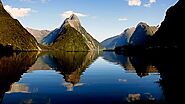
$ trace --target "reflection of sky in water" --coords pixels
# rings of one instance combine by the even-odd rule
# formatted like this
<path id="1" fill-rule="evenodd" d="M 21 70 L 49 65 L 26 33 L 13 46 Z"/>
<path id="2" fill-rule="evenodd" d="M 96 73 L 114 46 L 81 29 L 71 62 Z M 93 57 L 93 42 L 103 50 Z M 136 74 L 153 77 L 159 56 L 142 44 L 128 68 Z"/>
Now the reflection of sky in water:
<path id="1" fill-rule="evenodd" d="M 117 103 L 121 103 L 129 101 L 141 99 L 145 98 L 145 96 L 150 96 L 145 99 L 153 99 L 159 100 L 163 99 L 162 91 L 158 83 L 160 76 L 155 74 L 152 74 L 148 76 L 141 78 L 135 73 L 127 73 L 121 65 L 116 65 L 113 63 L 106 61 L 100 56 L 95 62 L 90 65 L 83 73 L 80 78 L 80 82 L 74 85 L 66 82 L 63 78 L 63 75 L 58 72 L 54 70 L 36 70 L 29 73 L 23 73 L 22 77 L 18 83 L 26 86 L 30 93 L 22 93 L 21 89 L 13 93 L 6 93 L 3 99 L 3 103 L 23 103 L 27 102 L 38 103 L 49 103 L 47 102 L 56 103 L 93 103 L 110 103 L 114 102 Z"/>

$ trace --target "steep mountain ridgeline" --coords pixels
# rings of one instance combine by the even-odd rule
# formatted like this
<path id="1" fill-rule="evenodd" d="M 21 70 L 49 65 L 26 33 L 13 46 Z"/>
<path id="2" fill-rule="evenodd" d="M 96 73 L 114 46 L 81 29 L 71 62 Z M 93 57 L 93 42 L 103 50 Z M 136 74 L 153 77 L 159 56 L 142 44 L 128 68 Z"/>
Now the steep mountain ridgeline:
<path id="1" fill-rule="evenodd" d="M 61 28 L 56 28 L 56 29 L 52 31 L 46 36 L 41 40 L 41 43 L 45 45 L 49 45 L 53 44 L 54 40 L 55 40 L 59 37 L 60 33 L 59 35 L 60 29 Z"/>
<path id="2" fill-rule="evenodd" d="M 26 30 L 35 37 L 38 42 L 41 43 L 42 39 L 50 33 L 50 31 L 48 30 L 40 30 L 29 28 L 27 26 Z"/>
<path id="3" fill-rule="evenodd" d="M 136 29 L 132 35 L 129 41 L 130 45 L 133 46 L 141 46 L 146 45 L 146 44 L 155 33 L 157 31 L 158 27 L 156 26 L 150 26 L 145 23 L 141 22 L 137 25 Z"/>
<path id="4" fill-rule="evenodd" d="M 89 50 L 89 49 L 88 45 L 83 41 L 87 41 L 83 38 L 82 39 L 82 34 L 75 29 L 69 25 L 67 27 L 66 25 L 63 29 L 63 31 L 58 35 L 60 35 L 55 41 L 52 46 L 55 49 L 70 51 L 82 51 Z"/>
<path id="5" fill-rule="evenodd" d="M 59 29 L 56 29 L 53 31 L 47 36 L 42 40 L 42 43 L 46 45 L 49 45 L 54 49 L 62 50 L 67 51 L 82 51 L 97 50 L 101 47 L 99 43 L 88 33 L 87 32 L 81 25 L 79 20 L 77 16 L 73 14 L 68 18 L 67 18 Z"/>
<path id="6" fill-rule="evenodd" d="M 129 43 L 130 38 L 133 33 L 135 30 L 135 28 L 134 27 L 126 29 L 123 33 L 117 36 L 112 37 L 107 39 L 102 42 L 101 43 L 102 46 L 106 48 L 106 50 L 114 50 L 116 46 L 117 47 L 124 46 L 124 45 L 128 45 Z"/>
<path id="7" fill-rule="evenodd" d="M 149 42 L 151 38 L 155 33 L 158 29 L 158 26 L 150 26 L 145 23 L 141 22 L 136 26 L 136 28 L 133 27 L 131 28 L 126 29 L 122 34 L 105 40 L 102 43 L 101 41 L 102 47 L 103 45 L 106 49 L 107 50 L 113 50 L 118 49 L 118 50 L 128 46 L 145 46 Z"/>
<path id="8" fill-rule="evenodd" d="M 167 10 L 166 15 L 164 20 L 161 24 L 160 28 L 159 29 L 153 37 L 153 46 L 155 46 L 163 48 L 176 48 L 183 47 L 184 41 L 184 32 L 185 16 L 185 1 L 183 0 L 179 0 L 175 5 L 171 7 Z"/>
<path id="9" fill-rule="evenodd" d="M 26 51 L 35 50 L 40 50 L 40 49 L 36 40 L 20 23 L 17 19 L 13 19 L 9 13 L 5 10 L 2 4 L 2 1 L 0 4 L 0 44 L 6 47 L 6 46 L 10 46 L 14 49 L 12 50 L 28 50 Z"/>

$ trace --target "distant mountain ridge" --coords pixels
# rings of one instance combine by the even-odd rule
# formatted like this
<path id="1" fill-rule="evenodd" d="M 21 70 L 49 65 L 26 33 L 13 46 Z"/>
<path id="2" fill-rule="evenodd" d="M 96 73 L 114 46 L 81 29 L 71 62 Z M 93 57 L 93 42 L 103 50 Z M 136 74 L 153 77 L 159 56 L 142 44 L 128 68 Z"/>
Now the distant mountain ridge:
<path id="1" fill-rule="evenodd" d="M 129 28 L 125 30 L 124 31 L 123 33 L 117 36 L 110 38 L 107 39 L 102 42 L 101 41 L 102 47 L 103 45 L 106 49 L 107 50 L 114 50 L 115 48 L 124 46 L 129 45 L 137 46 L 145 44 L 148 40 L 149 42 L 150 37 L 153 36 L 158 29 L 158 26 L 150 26 L 143 22 L 140 22 L 136 27 L 135 29 L 135 27 Z"/>
<path id="2" fill-rule="evenodd" d="M 42 39 L 50 33 L 50 31 L 48 30 L 40 30 L 34 29 L 27 27 L 26 26 L 26 30 L 36 38 L 39 43 L 41 43 Z"/>
<path id="3" fill-rule="evenodd" d="M 50 45 L 52 48 L 60 50 L 71 51 L 83 51 L 96 50 L 100 47 L 101 47 L 98 41 L 96 40 L 82 27 L 78 18 L 75 14 L 72 14 L 69 18 L 65 19 L 64 23 L 62 25 L 58 30 L 58 28 L 53 31 L 47 36 L 42 40 L 42 43 L 46 45 Z"/>
<path id="4" fill-rule="evenodd" d="M 54 41 L 55 40 L 59 37 L 60 28 L 56 28 L 56 29 L 52 31 L 46 36 L 41 40 L 41 43 L 45 45 L 51 45 Z"/>
<path id="5" fill-rule="evenodd" d="M 114 48 L 125 45 L 128 45 L 129 41 L 129 40 L 131 36 L 135 30 L 135 28 L 133 27 L 131 28 L 126 29 L 123 33 L 120 34 L 120 35 L 109 38 L 101 42 L 101 45 L 107 49 L 110 50 L 116 49 Z"/>
<path id="6" fill-rule="evenodd" d="M 133 46 L 140 46 L 146 44 L 149 40 L 155 33 L 158 29 L 158 26 L 150 26 L 143 22 L 141 22 L 137 25 L 136 29 L 132 35 L 129 41 L 129 43 Z"/>
<path id="7" fill-rule="evenodd" d="M 33 50 L 41 50 L 35 38 L 23 27 L 17 19 L 13 19 L 9 13 L 5 10 L 1 1 L 0 2 L 0 45 L 3 45 L 1 46 L 12 48 L 12 50 L 26 50 L 28 51 Z"/>

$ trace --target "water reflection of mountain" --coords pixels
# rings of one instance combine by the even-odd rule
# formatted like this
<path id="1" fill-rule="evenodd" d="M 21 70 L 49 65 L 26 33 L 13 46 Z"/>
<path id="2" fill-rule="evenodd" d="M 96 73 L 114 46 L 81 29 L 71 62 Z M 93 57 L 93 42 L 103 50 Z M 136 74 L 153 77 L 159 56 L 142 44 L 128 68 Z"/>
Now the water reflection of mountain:
<path id="1" fill-rule="evenodd" d="M 30 69 L 26 71 L 29 73 L 36 70 L 50 70 L 51 69 L 49 65 L 43 62 L 42 57 L 38 57 L 35 63 L 36 64 L 34 64 L 29 68 Z M 40 56 L 42 56 L 41 54 Z"/>
<path id="2" fill-rule="evenodd" d="M 138 75 L 139 76 L 141 77 L 149 75 L 147 74 L 149 73 L 154 73 L 158 72 L 157 68 L 149 62 L 147 58 L 142 56 L 127 56 L 123 54 L 118 54 L 114 52 L 104 52 L 103 54 L 103 58 L 108 61 L 118 64 L 124 67 L 124 69 L 128 72 L 136 72 Z"/>
<path id="3" fill-rule="evenodd" d="M 42 56 L 43 61 L 46 63 L 53 69 L 60 72 L 64 77 L 65 81 L 71 83 L 69 84 L 75 85 L 80 82 L 80 77 L 82 74 L 86 69 L 97 57 L 97 53 L 95 52 L 55 52 L 53 53 L 52 53 Z"/>
<path id="4" fill-rule="evenodd" d="M 113 62 L 119 63 L 126 68 L 126 65 L 127 67 L 128 63 L 131 63 L 139 76 L 144 76 L 149 74 L 147 73 L 155 72 L 159 72 L 160 74 L 161 79 L 159 81 L 159 86 L 161 86 L 162 87 L 165 98 L 165 103 L 167 104 L 171 104 L 183 102 L 184 100 L 183 101 L 184 96 L 182 96 L 183 93 L 181 92 L 185 89 L 182 86 L 182 80 L 183 72 L 182 68 L 183 62 L 183 55 L 180 51 L 176 50 L 153 50 L 152 52 L 148 52 L 135 55 L 136 56 L 123 57 L 121 58 L 126 58 L 121 60 L 124 60 L 129 59 L 128 62 L 127 62 L 121 63 L 121 62 L 118 58 L 114 58 L 116 60 L 112 60 L 113 58 L 111 57 L 106 57 L 105 52 L 103 56 L 106 60 Z M 132 99 L 137 99 L 140 98 L 140 95 L 135 95 L 133 96 L 130 95 L 131 97 Z M 113 53 L 107 53 L 111 56 L 116 57 L 115 55 L 117 54 Z M 132 97 L 134 97 L 136 96 L 136 98 L 133 98 Z M 125 55 L 123 54 L 122 54 L 123 56 Z"/>
<path id="5" fill-rule="evenodd" d="M 168 104 L 181 104 L 179 103 L 184 102 L 184 97 L 183 95 L 184 87 L 182 87 L 184 81 L 183 80 L 184 73 L 183 69 L 183 63 L 185 62 L 181 61 L 185 58 L 182 56 L 184 56 L 180 50 L 172 50 L 168 49 L 170 50 L 158 51 L 158 53 L 154 56 L 152 58 L 153 62 L 158 69 L 160 73 L 161 80 L 159 82 L 163 90 L 163 92 L 165 96 L 165 98 Z"/>
<path id="6" fill-rule="evenodd" d="M 149 58 L 141 55 L 137 55 L 135 56 L 131 56 L 129 57 L 132 64 L 135 68 L 137 75 L 141 77 L 149 75 L 147 74 L 149 73 L 157 73 L 158 71 L 156 67 L 157 66 L 154 66 L 152 62 L 151 62 Z"/>
<path id="7" fill-rule="evenodd" d="M 12 83 L 19 81 L 19 78 L 20 80 L 22 74 L 26 72 L 29 68 L 31 66 L 34 64 L 37 58 L 37 53 L 31 52 L 27 53 L 13 53 L 13 54 L 8 56 L 4 56 L 0 57 L 0 96 L 3 97 L 4 93 L 10 89 Z M 1 97 L 0 100 L 2 100 Z"/>

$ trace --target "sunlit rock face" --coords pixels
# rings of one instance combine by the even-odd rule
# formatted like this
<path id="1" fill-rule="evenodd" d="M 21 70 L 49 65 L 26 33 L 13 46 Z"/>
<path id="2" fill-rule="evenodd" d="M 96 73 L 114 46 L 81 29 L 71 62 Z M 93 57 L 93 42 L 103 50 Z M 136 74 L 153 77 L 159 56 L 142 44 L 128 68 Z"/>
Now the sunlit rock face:
<path id="1" fill-rule="evenodd" d="M 41 43 L 42 39 L 50 33 L 50 31 L 48 30 L 39 30 L 26 27 L 26 30 L 35 37 L 38 42 Z"/>
<path id="2" fill-rule="evenodd" d="M 171 7 L 167 10 L 166 15 L 164 20 L 161 24 L 160 28 L 159 29 L 156 33 L 153 38 L 153 45 L 156 46 L 164 48 L 166 47 L 166 48 L 170 47 L 174 48 L 178 48 L 179 47 L 184 48 L 184 34 L 185 14 L 185 7 L 184 9 L 185 1 L 183 0 L 178 0 L 178 1 L 175 5 Z"/>
<path id="3" fill-rule="evenodd" d="M 68 25 L 68 24 L 72 27 L 76 29 L 77 31 L 81 32 L 81 26 L 79 18 L 74 14 L 71 15 L 71 16 L 64 21 L 63 26 Z"/>

